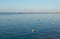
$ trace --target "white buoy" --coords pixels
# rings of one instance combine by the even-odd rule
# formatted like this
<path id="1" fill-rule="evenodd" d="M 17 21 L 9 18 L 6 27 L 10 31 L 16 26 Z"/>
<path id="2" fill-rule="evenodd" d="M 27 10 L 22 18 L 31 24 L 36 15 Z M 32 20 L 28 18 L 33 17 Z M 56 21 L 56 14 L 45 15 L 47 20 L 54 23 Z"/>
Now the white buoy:
<path id="1" fill-rule="evenodd" d="M 34 32 L 36 31 L 32 29 L 32 32 Z"/>

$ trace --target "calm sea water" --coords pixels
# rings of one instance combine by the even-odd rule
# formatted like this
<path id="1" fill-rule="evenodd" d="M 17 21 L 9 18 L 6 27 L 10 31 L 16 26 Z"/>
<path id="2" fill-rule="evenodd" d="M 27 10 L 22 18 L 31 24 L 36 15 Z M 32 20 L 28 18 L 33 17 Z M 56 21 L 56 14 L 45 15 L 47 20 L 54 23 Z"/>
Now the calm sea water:
<path id="1" fill-rule="evenodd" d="M 0 14 L 0 39 L 60 39 L 60 14 Z M 32 32 L 32 28 L 33 30 L 36 32 Z"/>

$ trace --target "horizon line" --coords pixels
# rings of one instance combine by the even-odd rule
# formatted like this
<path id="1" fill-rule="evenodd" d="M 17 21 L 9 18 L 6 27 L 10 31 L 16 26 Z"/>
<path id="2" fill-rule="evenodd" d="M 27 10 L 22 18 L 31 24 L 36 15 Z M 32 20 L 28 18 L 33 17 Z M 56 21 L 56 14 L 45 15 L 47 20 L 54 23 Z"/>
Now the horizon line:
<path id="1" fill-rule="evenodd" d="M 60 14 L 60 12 L 0 12 L 0 14 Z"/>

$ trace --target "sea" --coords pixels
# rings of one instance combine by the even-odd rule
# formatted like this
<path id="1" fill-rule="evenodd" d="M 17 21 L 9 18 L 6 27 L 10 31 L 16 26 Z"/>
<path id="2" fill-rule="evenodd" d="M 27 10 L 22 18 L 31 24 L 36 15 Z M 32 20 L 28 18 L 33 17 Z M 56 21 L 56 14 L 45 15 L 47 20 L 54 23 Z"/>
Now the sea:
<path id="1" fill-rule="evenodd" d="M 0 14 L 0 39 L 60 39 L 60 14 Z"/>

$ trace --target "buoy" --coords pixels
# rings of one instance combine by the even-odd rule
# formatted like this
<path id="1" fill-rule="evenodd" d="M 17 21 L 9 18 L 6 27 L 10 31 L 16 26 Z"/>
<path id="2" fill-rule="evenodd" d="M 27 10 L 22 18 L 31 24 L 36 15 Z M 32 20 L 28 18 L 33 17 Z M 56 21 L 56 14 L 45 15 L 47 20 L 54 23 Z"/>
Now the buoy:
<path id="1" fill-rule="evenodd" d="M 32 29 L 32 32 L 36 32 L 36 31 Z"/>

